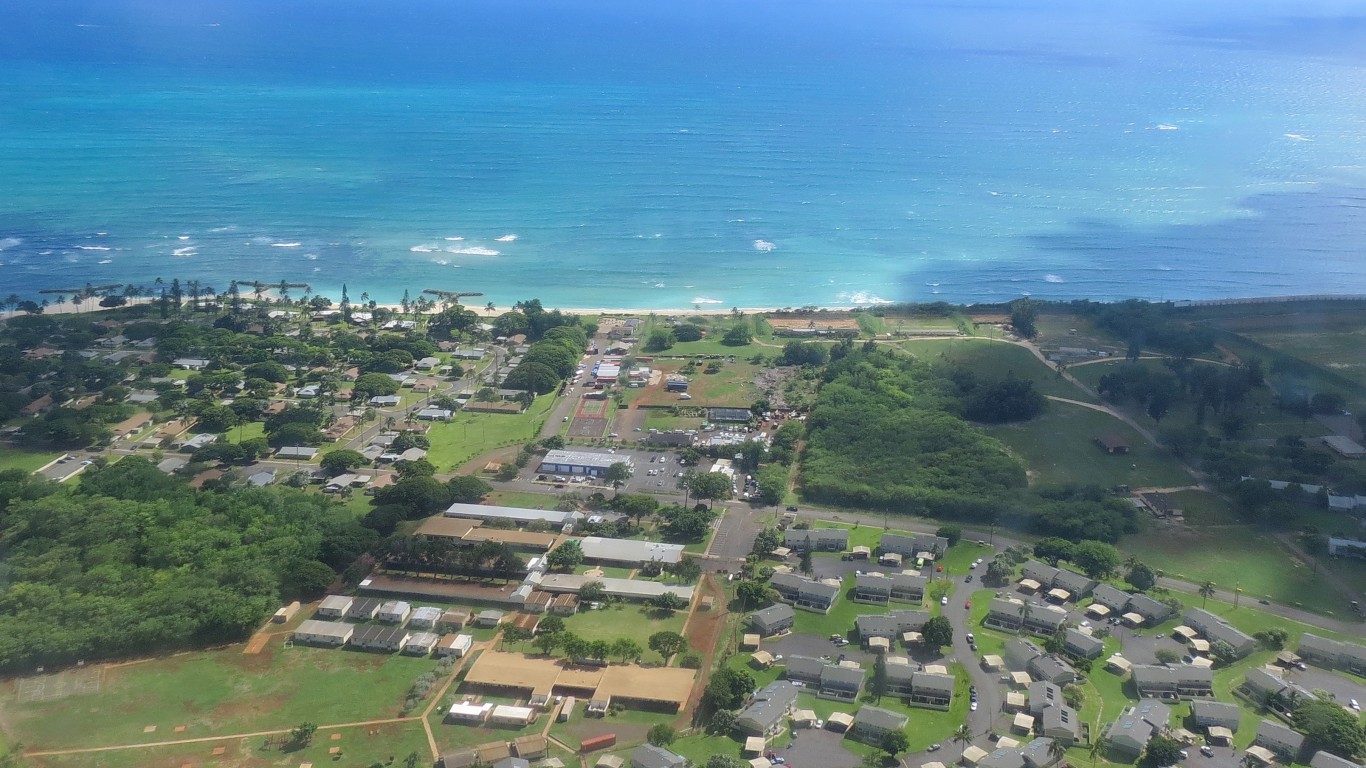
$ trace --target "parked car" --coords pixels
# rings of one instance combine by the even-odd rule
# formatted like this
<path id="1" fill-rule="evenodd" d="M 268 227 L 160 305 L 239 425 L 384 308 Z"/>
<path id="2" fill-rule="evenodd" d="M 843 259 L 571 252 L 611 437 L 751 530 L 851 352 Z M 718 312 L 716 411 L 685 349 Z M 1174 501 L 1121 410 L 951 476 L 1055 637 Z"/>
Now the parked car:
<path id="1" fill-rule="evenodd" d="M 1214 750 L 1210 745 L 1205 745 L 1200 747 L 1201 754 L 1207 757 L 1212 757 L 1214 754 Z"/>
<path id="2" fill-rule="evenodd" d="M 949 602 L 947 594 L 941 598 L 941 606 L 947 606 Z"/>

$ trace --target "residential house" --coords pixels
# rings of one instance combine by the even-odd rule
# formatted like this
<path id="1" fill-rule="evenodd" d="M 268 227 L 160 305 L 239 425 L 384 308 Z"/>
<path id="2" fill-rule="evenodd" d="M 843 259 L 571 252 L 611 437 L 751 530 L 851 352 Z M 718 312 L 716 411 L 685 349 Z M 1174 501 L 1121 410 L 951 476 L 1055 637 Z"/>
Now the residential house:
<path id="1" fill-rule="evenodd" d="M 1128 612 L 1141 616 L 1148 625 L 1155 625 L 1163 622 L 1176 613 L 1176 609 L 1165 603 L 1143 594 L 1131 594 L 1126 608 Z"/>
<path id="2" fill-rule="evenodd" d="M 1108 584 L 1098 584 L 1093 589 L 1091 595 L 1093 603 L 1098 603 L 1105 606 L 1109 612 L 1117 614 L 1125 611 L 1129 602 L 1130 594 Z"/>
<path id="3" fill-rule="evenodd" d="M 798 690 L 791 682 L 780 680 L 769 684 L 755 693 L 748 704 L 739 714 L 736 727 L 742 732 L 751 736 L 769 736 L 777 734 L 783 730 L 785 718 L 795 710 Z"/>
<path id="4" fill-rule="evenodd" d="M 863 706 L 855 716 L 853 724 L 850 729 L 850 734 L 861 741 L 871 744 L 878 744 L 886 733 L 904 729 L 909 721 L 909 717 L 904 714 L 873 706 Z"/>
<path id="5" fill-rule="evenodd" d="M 489 628 L 496 627 L 501 624 L 504 618 L 504 613 L 498 610 L 490 609 L 479 612 L 474 619 L 474 626 L 484 628 Z"/>
<path id="6" fill-rule="evenodd" d="M 410 620 L 410 625 L 415 628 L 424 629 L 431 629 L 435 628 L 442 617 L 443 612 L 440 608 L 429 606 L 424 606 L 416 608 L 412 613 Z"/>
<path id="7" fill-rule="evenodd" d="M 904 557 L 914 557 L 921 553 L 929 553 L 938 558 L 949 550 L 949 540 L 944 537 L 928 535 L 908 535 L 889 533 L 883 533 L 878 548 L 880 552 L 898 554 Z"/>
<path id="8" fill-rule="evenodd" d="M 638 747 L 630 754 L 630 768 L 686 768 L 688 760 L 665 749 L 651 744 L 645 744 Z"/>
<path id="9" fill-rule="evenodd" d="M 344 645 L 352 638 L 355 628 L 352 624 L 341 622 L 324 621 L 313 619 L 303 621 L 293 634 L 294 642 L 303 644 L 336 647 Z"/>
<path id="10" fill-rule="evenodd" d="M 912 691 L 909 697 L 909 701 L 912 705 L 941 710 L 946 710 L 950 708 L 954 689 L 955 679 L 952 675 L 919 671 L 915 671 L 912 677 Z"/>
<path id="11" fill-rule="evenodd" d="M 987 614 L 983 620 L 983 624 L 989 627 L 1009 632 L 1017 632 L 1023 625 L 1023 615 L 1025 608 L 1025 602 L 1012 598 L 992 598 L 989 605 Z"/>
<path id="12" fill-rule="evenodd" d="M 1059 572 L 1058 568 L 1034 560 L 1030 560 L 1021 566 L 1022 580 L 1031 580 L 1038 585 L 1034 589 L 1050 587 Z"/>
<path id="13" fill-rule="evenodd" d="M 1062 589 L 1069 593 L 1070 599 L 1074 601 L 1079 601 L 1091 595 L 1098 582 L 1090 577 L 1064 569 L 1059 569 L 1052 582 L 1053 589 Z"/>
<path id="14" fill-rule="evenodd" d="M 472 647 L 472 636 L 465 634 L 448 634 L 441 637 L 436 646 L 435 650 L 438 657 L 454 656 L 460 658 L 468 654 Z"/>
<path id="15" fill-rule="evenodd" d="M 1033 739 L 1030 743 L 1021 748 L 1020 751 L 1025 761 L 1026 768 L 1047 768 L 1058 762 L 1062 758 L 1054 754 L 1053 744 L 1054 738 L 1045 736 L 1040 738 Z"/>
<path id="16" fill-rule="evenodd" d="M 402 650 L 404 654 L 423 656 L 430 654 L 436 647 L 440 640 L 440 636 L 432 632 L 417 632 L 412 634 L 404 644 Z"/>
<path id="17" fill-rule="evenodd" d="M 885 605 L 889 603 L 891 594 L 891 579 L 882 573 L 874 572 L 864 572 L 856 575 L 854 590 L 851 599 L 856 602 Z"/>
<path id="18" fill-rule="evenodd" d="M 1064 632 L 1063 651 L 1073 658 L 1094 659 L 1098 658 L 1102 655 L 1104 646 L 1103 641 L 1076 628 L 1069 628 Z"/>
<path id="19" fill-rule="evenodd" d="M 1034 680 L 1044 680 L 1059 685 L 1065 685 L 1076 681 L 1078 676 L 1075 670 L 1067 661 L 1057 654 L 1042 654 L 1031 659 L 1026 666 L 1026 670 Z"/>
<path id="20" fill-rule="evenodd" d="M 1064 704 L 1046 707 L 1041 714 L 1036 717 L 1036 721 L 1043 736 L 1070 744 L 1080 741 L 1081 733 L 1080 717 L 1074 709 Z"/>
<path id="21" fill-rule="evenodd" d="M 1196 630 L 1211 643 L 1224 642 L 1233 648 L 1237 658 L 1242 658 L 1257 648 L 1257 641 L 1249 635 L 1234 627 L 1216 615 L 1199 608 L 1189 608 L 1184 615 L 1184 622 Z"/>
<path id="22" fill-rule="evenodd" d="M 884 615 L 864 615 L 856 617 L 855 629 L 861 643 L 866 646 L 871 638 L 885 638 L 893 643 L 907 632 L 920 632 L 931 617 L 927 611 L 919 610 L 896 610 Z"/>
<path id="23" fill-rule="evenodd" d="M 411 605 L 404 601 L 386 601 L 380 606 L 377 617 L 380 621 L 397 624 L 403 624 L 407 621 L 412 612 Z"/>
<path id="24" fill-rule="evenodd" d="M 1031 683 L 1028 687 L 1027 709 L 1030 714 L 1038 717 L 1046 708 L 1065 705 L 1061 687 L 1051 682 L 1040 680 Z"/>
<path id="25" fill-rule="evenodd" d="M 1263 720 L 1259 722 L 1253 744 L 1267 748 L 1276 753 L 1288 762 L 1298 762 L 1305 745 L 1305 739 L 1304 735 L 1283 724 L 1268 720 Z"/>
<path id="26" fill-rule="evenodd" d="M 1173 700 L 1178 699 L 1176 674 L 1173 668 L 1160 665 L 1142 665 L 1136 664 L 1131 668 L 1132 678 L 1140 698 L 1152 699 Z"/>
<path id="27" fill-rule="evenodd" d="M 350 596 L 329 595 L 321 601 L 315 615 L 325 619 L 339 619 L 345 616 L 351 618 L 347 614 L 355 599 Z"/>
<path id="28" fill-rule="evenodd" d="M 1314 754 L 1309 763 L 1310 768 L 1364 768 L 1361 764 L 1325 751 L 1320 750 Z"/>
<path id="29" fill-rule="evenodd" d="M 383 601 L 373 598 L 356 598 L 351 605 L 346 611 L 346 618 L 351 620 L 366 621 L 375 619 L 383 602 Z"/>
<path id="30" fill-rule="evenodd" d="M 359 649 L 392 652 L 399 651 L 409 639 L 411 635 L 406 629 L 399 627 L 387 627 L 376 625 L 359 626 L 351 638 L 351 645 Z"/>
<path id="31" fill-rule="evenodd" d="M 1111 749 L 1115 752 L 1126 756 L 1129 762 L 1137 758 L 1145 748 L 1152 736 L 1164 733 L 1170 718 L 1170 708 L 1158 700 L 1142 699 L 1135 705 L 1128 708 L 1112 723 L 1106 733 Z"/>
<path id="32" fill-rule="evenodd" d="M 1043 650 L 1032 641 L 1020 638 L 1015 638 L 1007 641 L 1004 647 L 1004 652 L 1006 667 L 1012 671 L 1025 671 L 1032 660 L 1043 655 Z"/>
<path id="33" fill-rule="evenodd" d="M 1361 676 L 1366 676 L 1366 646 L 1335 641 L 1305 632 L 1300 641 L 1299 654 L 1305 661 L 1322 667 L 1343 669 Z"/>
<path id="34" fill-rule="evenodd" d="M 810 529 L 789 529 L 784 532 L 784 546 L 796 551 L 806 550 L 819 551 L 842 552 L 847 548 L 849 530 L 842 528 L 812 528 Z"/>
<path id="35" fill-rule="evenodd" d="M 862 669 L 824 662 L 816 658 L 798 655 L 787 656 L 785 672 L 787 679 L 817 687 L 817 697 L 832 699 L 851 701 L 856 699 L 861 689 L 864 675 Z"/>
<path id="36" fill-rule="evenodd" d="M 926 577 L 908 573 L 893 573 L 891 577 L 891 586 L 890 599 L 894 601 L 921 604 L 924 599 L 927 582 Z"/>
<path id="37" fill-rule="evenodd" d="M 800 608 L 827 614 L 837 600 L 842 588 L 839 583 L 830 583 L 805 578 L 795 574 L 785 573 L 777 573 L 769 580 L 769 586 L 775 589 L 782 600 Z"/>
<path id="38" fill-rule="evenodd" d="M 750 624 L 763 636 L 771 636 L 790 629 L 793 625 L 795 620 L 795 613 L 792 607 L 786 604 L 776 604 L 754 612 L 750 617 Z"/>
<path id="39" fill-rule="evenodd" d="M 1193 700 L 1191 707 L 1193 724 L 1199 728 L 1222 727 L 1234 732 L 1238 731 L 1241 710 L 1233 704 L 1203 699 Z"/>

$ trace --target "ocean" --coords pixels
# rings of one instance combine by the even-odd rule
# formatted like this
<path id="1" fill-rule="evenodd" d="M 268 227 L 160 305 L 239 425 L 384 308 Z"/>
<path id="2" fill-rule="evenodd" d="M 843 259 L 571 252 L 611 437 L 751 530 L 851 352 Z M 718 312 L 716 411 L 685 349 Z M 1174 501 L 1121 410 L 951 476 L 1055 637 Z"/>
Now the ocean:
<path id="1" fill-rule="evenodd" d="M 0 0 L 0 294 L 191 278 L 222 293 L 232 280 L 307 283 L 314 293 L 391 302 L 426 289 L 483 293 L 469 303 L 504 305 L 536 296 L 552 307 L 697 308 L 868 304 L 890 301 L 998 302 L 1020 297 L 1190 299 L 1313 293 L 1366 293 L 1366 18 L 1359 3 L 1249 0 L 1081 2 L 1077 0 L 844 1 L 379 0 Z"/>

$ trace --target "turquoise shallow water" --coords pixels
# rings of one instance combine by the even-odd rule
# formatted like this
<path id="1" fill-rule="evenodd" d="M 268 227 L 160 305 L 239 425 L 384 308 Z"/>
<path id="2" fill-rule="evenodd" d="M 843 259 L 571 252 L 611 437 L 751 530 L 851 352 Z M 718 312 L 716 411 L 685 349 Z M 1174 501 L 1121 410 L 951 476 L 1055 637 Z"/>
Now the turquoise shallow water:
<path id="1" fill-rule="evenodd" d="M 544 2 L 204 2 L 187 9 L 165 0 L 30 3 L 0 0 L 6 42 L 0 63 L 0 289 L 29 296 L 44 288 L 193 277 L 222 291 L 231 280 L 296 281 L 391 301 L 426 288 L 483 291 L 497 305 L 537 295 L 554 307 L 635 307 L 835 305 L 884 300 L 996 301 L 1018 296 L 1169 299 L 1366 290 L 1366 217 L 1362 22 L 1349 5 L 1276 3 L 1094 4 L 1033 1 L 913 6 L 900 2 L 694 3 Z"/>

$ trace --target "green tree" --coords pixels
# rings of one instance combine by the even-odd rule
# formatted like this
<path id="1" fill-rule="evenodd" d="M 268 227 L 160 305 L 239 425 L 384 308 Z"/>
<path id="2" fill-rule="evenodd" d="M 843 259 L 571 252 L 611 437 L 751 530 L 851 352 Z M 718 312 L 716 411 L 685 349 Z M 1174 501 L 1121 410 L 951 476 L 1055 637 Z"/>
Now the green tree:
<path id="1" fill-rule="evenodd" d="M 671 615 L 677 611 L 686 608 L 689 603 L 674 592 L 664 592 L 648 601 L 650 606 L 667 615 Z"/>
<path id="2" fill-rule="evenodd" d="M 882 698 L 886 695 L 888 683 L 886 665 L 885 654 L 877 654 L 874 660 L 874 666 L 869 688 L 869 692 L 876 703 L 880 703 Z"/>
<path id="3" fill-rule="evenodd" d="M 533 646 L 537 648 L 541 653 L 548 656 L 552 655 L 555 649 L 560 646 L 564 638 L 565 633 L 546 631 L 537 635 L 533 641 Z"/>
<path id="4" fill-rule="evenodd" d="M 1138 563 L 1129 569 L 1124 579 L 1138 591 L 1145 592 L 1153 588 L 1157 582 L 1157 576 L 1153 569 L 1145 564 Z"/>
<path id="5" fill-rule="evenodd" d="M 770 590 L 764 582 L 753 580 L 740 581 L 736 588 L 736 595 L 744 609 L 748 610 L 761 607 L 770 602 Z"/>
<path id="6" fill-rule="evenodd" d="M 310 745 L 318 728 L 317 724 L 309 721 L 306 721 L 301 723 L 292 730 L 286 743 L 286 749 L 289 751 L 295 751 L 303 749 Z"/>
<path id="7" fill-rule="evenodd" d="M 801 549 L 799 557 L 799 566 L 802 573 L 809 576 L 813 571 L 813 565 L 811 548 L 808 546 Z"/>
<path id="8" fill-rule="evenodd" d="M 612 655 L 621 658 L 623 662 L 639 658 L 642 652 L 641 646 L 635 640 L 628 638 L 619 638 L 612 643 Z"/>
<path id="9" fill-rule="evenodd" d="M 587 653 L 589 658 L 601 661 L 605 661 L 611 653 L 612 649 L 612 644 L 604 639 L 596 639 L 588 642 Z"/>
<path id="10" fill-rule="evenodd" d="M 503 628 L 500 642 L 505 645 L 520 643 L 532 639 L 533 636 L 531 630 L 514 625 L 510 625 Z"/>
<path id="11" fill-rule="evenodd" d="M 580 542 L 575 539 L 567 539 L 547 555 L 547 564 L 553 569 L 565 571 L 569 571 L 582 563 L 584 559 L 584 554 Z"/>
<path id="12" fill-rule="evenodd" d="M 582 585 L 579 591 L 579 597 L 582 602 L 597 602 L 602 600 L 606 594 L 603 582 L 596 580 L 586 582 Z"/>
<path id="13" fill-rule="evenodd" d="M 1211 581 L 1206 581 L 1200 585 L 1198 592 L 1202 598 L 1202 608 L 1206 606 L 1208 598 L 1214 596 L 1216 593 L 1216 585 Z"/>
<path id="14" fill-rule="evenodd" d="M 325 454 L 320 461 L 320 468 L 332 475 L 338 475 L 355 468 L 367 465 L 369 461 L 357 451 L 348 449 L 338 449 Z"/>
<path id="15" fill-rule="evenodd" d="M 1035 556 L 1056 567 L 1061 560 L 1071 560 L 1073 552 L 1073 543 L 1065 539 L 1057 537 L 1047 537 L 1035 543 L 1033 550 Z"/>
<path id="16" fill-rule="evenodd" d="M 661 655 L 667 664 L 671 658 L 686 647 L 686 640 L 680 633 L 669 631 L 662 631 L 652 634 L 648 639 L 648 647 Z"/>
<path id="17" fill-rule="evenodd" d="M 1038 312 L 1038 303 L 1026 298 L 1014 300 L 1010 305 L 1010 321 L 1012 326 L 1020 336 L 1031 340 L 1037 333 L 1036 323 Z"/>
<path id="18" fill-rule="evenodd" d="M 712 677 L 704 691 L 702 702 L 711 710 L 722 709 L 738 710 L 755 687 L 755 680 L 748 671 L 729 667 L 722 667 Z"/>
<path id="19" fill-rule="evenodd" d="M 909 747 L 909 739 L 905 732 L 900 730 L 885 732 L 879 743 L 880 748 L 887 753 L 890 757 L 894 758 L 900 753 L 906 751 Z"/>
<path id="20" fill-rule="evenodd" d="M 738 712 L 723 709 L 714 711 L 708 721 L 707 729 L 709 733 L 717 735 L 725 735 L 734 730 L 738 723 Z M 747 762 L 742 768 L 748 768 Z M 712 765 L 709 761 L 708 766 Z"/>
<path id="21" fill-rule="evenodd" d="M 399 391 L 399 383 L 385 373 L 365 373 L 357 378 L 352 388 L 352 401 L 358 403 L 367 402 L 371 397 L 394 395 Z"/>
<path id="22" fill-rule="evenodd" d="M 667 723 L 657 723 L 649 729 L 647 736 L 647 741 L 651 744 L 661 747 L 666 747 L 673 743 L 677 737 L 675 729 Z"/>
<path id="23" fill-rule="evenodd" d="M 949 543 L 949 547 L 953 547 L 962 539 L 963 531 L 960 526 L 952 525 L 946 525 L 937 529 L 936 534 L 938 536 L 947 539 Z"/>
<path id="24" fill-rule="evenodd" d="M 556 633 L 564 631 L 566 626 L 564 620 L 560 616 L 554 615 L 546 615 L 541 618 L 537 624 L 536 631 L 538 635 L 549 633 Z"/>
<path id="25" fill-rule="evenodd" d="M 672 348 L 676 342 L 676 338 L 673 332 L 668 329 L 654 329 L 648 336 L 643 347 L 644 351 L 649 352 L 659 352 Z"/>
<path id="26" fill-rule="evenodd" d="M 1175 765 L 1182 760 L 1181 754 L 1182 746 L 1180 742 L 1162 735 L 1155 735 L 1149 739 L 1145 751 L 1146 763 L 1155 766 L 1168 766 Z"/>
<path id="27" fill-rule="evenodd" d="M 728 475 L 718 472 L 708 472 L 695 475 L 690 484 L 690 489 L 693 496 L 703 500 L 716 501 L 730 498 L 733 488 L 733 482 Z"/>
<path id="28" fill-rule="evenodd" d="M 1073 549 L 1070 560 L 1078 566 L 1090 577 L 1096 579 L 1104 579 L 1109 577 L 1115 570 L 1121 562 L 1120 554 L 1114 546 L 1103 542 L 1086 540 L 1078 543 Z"/>
<path id="29" fill-rule="evenodd" d="M 478 503 L 485 496 L 492 491 L 492 486 L 480 478 L 472 475 L 457 475 L 446 482 L 446 486 L 450 494 L 452 502 L 461 503 Z"/>
<path id="30" fill-rule="evenodd" d="M 922 629 L 925 647 L 931 650 L 940 648 L 951 644 L 953 635 L 952 625 L 946 617 L 936 616 L 929 620 Z"/>
<path id="31" fill-rule="evenodd" d="M 1308 742 L 1306 751 L 1324 750 L 1342 757 L 1352 757 L 1366 752 L 1366 738 L 1356 716 L 1335 702 L 1324 700 L 1314 700 L 1305 698 L 1297 704 L 1293 713 L 1293 720 L 1296 728 L 1305 734 Z"/>
<path id="32" fill-rule="evenodd" d="M 740 322 L 728 329 L 722 339 L 722 344 L 728 346 L 745 346 L 750 344 L 753 339 L 753 335 L 747 322 Z"/>
<path id="33" fill-rule="evenodd" d="M 603 479 L 610 484 L 611 484 L 615 492 L 619 492 L 619 488 L 629 480 L 633 473 L 631 465 L 625 462 L 613 462 L 604 473 Z"/>
<path id="34" fill-rule="evenodd" d="M 672 564 L 665 569 L 678 581 L 682 583 L 695 583 L 700 577 L 702 569 L 695 559 L 690 556 L 684 556 L 678 563 Z"/>

